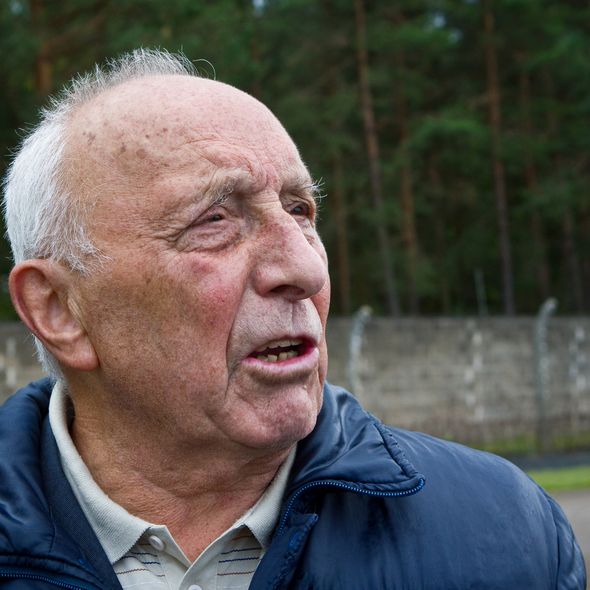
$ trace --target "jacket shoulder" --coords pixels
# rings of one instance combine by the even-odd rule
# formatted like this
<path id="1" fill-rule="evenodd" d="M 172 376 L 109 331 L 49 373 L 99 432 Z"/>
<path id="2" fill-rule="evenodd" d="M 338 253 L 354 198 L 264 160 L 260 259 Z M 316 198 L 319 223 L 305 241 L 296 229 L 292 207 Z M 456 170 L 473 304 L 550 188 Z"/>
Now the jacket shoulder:
<path id="1" fill-rule="evenodd" d="M 34 537 L 31 531 L 44 532 L 36 538 L 46 538 L 48 546 L 51 542 L 52 526 L 47 517 L 49 510 L 45 498 L 43 486 L 41 453 L 43 425 L 47 415 L 50 394 L 52 386 L 48 379 L 30 384 L 12 395 L 0 408 L 0 501 L 4 507 L 0 520 L 0 548 L 19 548 L 25 551 L 33 552 L 38 542 L 30 540 Z"/>
<path id="2" fill-rule="evenodd" d="M 466 484 L 471 479 L 475 479 L 474 483 L 480 483 L 482 478 L 487 481 L 499 482 L 505 479 L 513 484 L 519 482 L 527 487 L 532 485 L 535 489 L 539 489 L 522 470 L 506 459 L 492 453 L 475 449 L 459 443 L 445 440 L 420 432 L 411 431 L 389 426 L 383 427 L 398 441 L 409 461 L 413 463 L 417 469 L 424 469 L 430 478 L 435 478 L 440 474 L 446 482 L 450 477 L 457 477 Z"/>
<path id="3" fill-rule="evenodd" d="M 329 423 L 335 423 L 334 414 L 355 433 L 355 445 L 360 435 L 359 425 L 368 419 L 380 433 L 392 456 L 408 476 L 411 472 L 422 474 L 426 483 L 418 493 L 404 496 L 376 497 L 353 494 L 324 496 L 313 547 L 335 559 L 353 546 L 356 553 L 349 557 L 352 564 L 360 553 L 368 563 L 384 564 L 396 556 L 396 566 L 386 574 L 399 582 L 401 588 L 411 580 L 411 587 L 430 588 L 432 580 L 444 581 L 440 587 L 492 587 L 584 589 L 586 577 L 583 559 L 570 525 L 558 504 L 514 464 L 498 456 L 424 434 L 384 425 L 361 409 L 356 401 L 344 390 L 330 385 L 325 391 L 328 407 L 336 408 Z M 372 473 L 377 442 L 372 438 L 370 448 L 363 449 L 364 464 L 360 458 L 353 464 L 357 473 Z M 340 546 L 330 534 L 337 528 L 348 541 Z M 361 549 L 366 543 L 373 548 L 370 556 Z M 333 568 L 325 572 L 326 578 L 335 574 Z M 329 546 L 324 543 L 329 534 L 331 539 Z M 356 537 L 361 544 L 349 542 Z M 350 523 L 342 514 L 350 514 Z"/>
<path id="4" fill-rule="evenodd" d="M 423 492 L 413 499 L 416 508 L 428 515 L 428 519 L 441 537 L 458 544 L 468 539 L 476 546 L 486 538 L 494 540 L 504 551 L 492 551 L 490 546 L 486 553 L 490 561 L 499 555 L 512 552 L 512 557 L 508 556 L 504 565 L 527 560 L 536 561 L 539 567 L 546 567 L 547 579 L 555 579 L 555 588 L 584 588 L 586 583 L 584 560 L 570 524 L 558 503 L 513 463 L 499 456 L 425 434 L 388 427 L 412 463 L 425 474 L 427 484 Z"/>

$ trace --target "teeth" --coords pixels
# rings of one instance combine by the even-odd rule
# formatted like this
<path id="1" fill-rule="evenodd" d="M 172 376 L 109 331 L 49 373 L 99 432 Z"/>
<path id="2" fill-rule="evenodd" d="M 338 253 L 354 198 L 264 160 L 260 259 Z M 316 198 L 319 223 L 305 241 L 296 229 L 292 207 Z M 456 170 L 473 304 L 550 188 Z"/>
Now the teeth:
<path id="1" fill-rule="evenodd" d="M 303 340 L 297 339 L 287 339 L 283 340 L 278 340 L 269 342 L 264 345 L 258 349 L 256 349 L 256 352 L 262 352 L 267 349 L 272 348 L 279 348 L 293 346 L 297 346 L 301 344 Z"/>
<path id="2" fill-rule="evenodd" d="M 257 358 L 265 362 L 277 362 L 280 358 L 276 355 L 270 354 L 268 355 L 258 355 Z"/>
<path id="3" fill-rule="evenodd" d="M 292 350 L 293 351 L 283 352 L 278 355 L 271 354 L 265 355 L 258 355 L 257 358 L 265 362 L 269 362 L 274 363 L 274 362 L 287 360 L 298 356 L 298 353 L 296 351 Z"/>

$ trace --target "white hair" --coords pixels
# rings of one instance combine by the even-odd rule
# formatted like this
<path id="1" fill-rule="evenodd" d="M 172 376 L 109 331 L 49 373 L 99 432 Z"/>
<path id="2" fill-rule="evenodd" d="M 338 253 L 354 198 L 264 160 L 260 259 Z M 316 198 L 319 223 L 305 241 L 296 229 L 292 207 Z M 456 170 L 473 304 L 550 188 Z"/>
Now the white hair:
<path id="1" fill-rule="evenodd" d="M 4 212 L 8 236 L 15 264 L 27 259 L 40 258 L 62 262 L 75 272 L 88 274 L 98 269 L 105 258 L 90 240 L 85 223 L 90 205 L 68 181 L 63 159 L 64 150 L 68 140 L 68 124 L 74 112 L 81 106 L 113 87 L 137 78 L 158 75 L 174 75 L 193 76 L 198 75 L 191 61 L 182 54 L 171 54 L 164 50 L 138 49 L 106 62 L 105 67 L 97 66 L 91 72 L 78 76 L 41 111 L 40 122 L 27 135 L 17 151 L 4 180 Z M 36 337 L 35 342 L 39 359 L 46 370 L 59 380 L 63 377 L 57 362 Z"/>

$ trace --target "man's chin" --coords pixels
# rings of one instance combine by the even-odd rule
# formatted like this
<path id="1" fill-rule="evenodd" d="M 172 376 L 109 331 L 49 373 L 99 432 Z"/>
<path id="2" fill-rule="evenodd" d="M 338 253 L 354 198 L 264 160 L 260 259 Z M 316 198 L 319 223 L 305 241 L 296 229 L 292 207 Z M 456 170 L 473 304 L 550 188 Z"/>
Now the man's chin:
<path id="1" fill-rule="evenodd" d="M 299 428 L 293 428 L 288 431 L 283 430 L 279 431 L 270 428 L 263 432 L 259 432 L 251 436 L 244 437 L 243 445 L 254 450 L 264 451 L 265 450 L 272 451 L 287 450 L 291 448 L 300 441 L 307 437 L 313 430 L 316 421 L 314 420 L 312 424 Z"/>
<path id="2" fill-rule="evenodd" d="M 288 448 L 309 435 L 314 429 L 321 406 L 322 399 L 321 392 L 309 392 L 306 388 L 302 388 L 298 391 L 293 391 L 283 396 L 268 399 L 266 404 L 262 407 L 250 406 L 245 413 L 235 413 L 236 422 L 233 430 L 234 440 L 241 440 L 245 446 L 261 449 L 266 448 L 271 449 Z"/>

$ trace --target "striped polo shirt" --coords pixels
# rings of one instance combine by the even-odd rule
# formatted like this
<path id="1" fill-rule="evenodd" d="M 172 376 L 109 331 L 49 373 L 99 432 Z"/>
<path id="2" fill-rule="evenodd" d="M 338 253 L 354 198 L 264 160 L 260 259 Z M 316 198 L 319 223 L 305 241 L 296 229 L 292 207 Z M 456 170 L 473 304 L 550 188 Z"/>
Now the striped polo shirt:
<path id="1" fill-rule="evenodd" d="M 123 588 L 138 590 L 244 590 L 248 588 L 257 566 L 267 547 L 279 516 L 280 507 L 295 454 L 294 448 L 258 502 L 212 543 L 191 563 L 170 533 L 165 525 L 149 523 L 131 514 L 108 497 L 95 482 L 73 443 L 68 428 L 73 409 L 64 387 L 59 381 L 54 388 L 50 401 L 49 418 L 59 451 L 64 472 L 82 509 L 102 546 Z"/>

